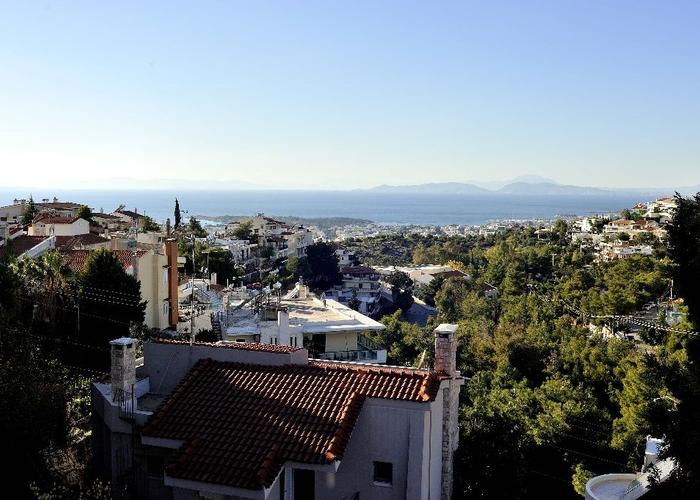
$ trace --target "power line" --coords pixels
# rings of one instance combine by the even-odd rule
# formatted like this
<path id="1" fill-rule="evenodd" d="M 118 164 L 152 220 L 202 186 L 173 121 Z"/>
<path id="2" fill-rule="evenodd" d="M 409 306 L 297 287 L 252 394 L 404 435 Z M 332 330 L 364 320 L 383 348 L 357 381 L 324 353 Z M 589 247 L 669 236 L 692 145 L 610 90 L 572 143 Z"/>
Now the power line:
<path id="1" fill-rule="evenodd" d="M 90 286 L 83 286 L 82 288 L 85 290 L 90 290 L 98 292 L 102 292 L 130 297 L 140 300 L 140 295 L 135 293 L 125 292 L 120 291 L 111 289 L 106 289 Z"/>
<path id="2" fill-rule="evenodd" d="M 567 448 L 549 443 L 544 443 L 543 446 L 545 446 L 557 449 L 595 460 L 619 466 L 623 468 L 627 468 L 627 465 L 620 462 L 615 461 L 578 451 Z"/>
<path id="3" fill-rule="evenodd" d="M 40 339 L 63 344 L 77 346 L 85 348 L 90 349 L 96 350 L 104 352 L 108 352 L 111 350 L 107 347 L 103 347 L 86 344 L 59 337 L 55 337 L 49 336 L 26 333 L 27 336 Z"/>
<path id="4" fill-rule="evenodd" d="M 64 307 L 57 305 L 46 306 L 48 307 L 58 309 L 75 314 L 77 314 L 81 316 L 90 317 L 124 325 L 131 328 L 132 323 L 126 322 L 103 316 L 84 312 L 79 310 L 77 306 L 70 308 Z M 35 305 L 45 305 L 41 303 L 41 302 L 27 298 L 21 297 L 17 297 L 21 300 Z"/>
<path id="5" fill-rule="evenodd" d="M 581 310 L 577 308 L 561 298 L 555 299 L 566 309 L 580 317 L 591 319 L 606 319 L 611 321 L 637 325 L 670 333 L 678 333 L 693 336 L 698 335 L 698 332 L 691 330 L 684 330 L 663 325 L 636 317 L 631 315 L 594 315 Z M 530 289 L 539 297 L 545 301 L 551 302 L 554 299 L 545 296 L 536 290 L 536 285 L 529 284 Z"/>

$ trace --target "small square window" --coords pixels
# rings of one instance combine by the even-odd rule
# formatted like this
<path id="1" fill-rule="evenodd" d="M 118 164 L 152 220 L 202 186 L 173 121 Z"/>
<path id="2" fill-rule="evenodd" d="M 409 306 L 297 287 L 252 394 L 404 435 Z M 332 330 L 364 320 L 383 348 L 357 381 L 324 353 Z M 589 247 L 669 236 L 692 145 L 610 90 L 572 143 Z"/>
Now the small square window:
<path id="1" fill-rule="evenodd" d="M 393 481 L 393 467 L 392 463 L 375 461 L 373 462 L 374 466 L 374 471 L 373 478 L 374 482 L 384 485 L 391 485 Z"/>

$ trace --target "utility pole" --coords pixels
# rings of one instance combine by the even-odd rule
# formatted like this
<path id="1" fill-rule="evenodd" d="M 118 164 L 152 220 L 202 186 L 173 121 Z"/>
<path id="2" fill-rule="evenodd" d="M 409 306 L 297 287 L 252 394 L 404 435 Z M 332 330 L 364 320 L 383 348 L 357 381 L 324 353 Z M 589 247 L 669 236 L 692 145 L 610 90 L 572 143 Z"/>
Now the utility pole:
<path id="1" fill-rule="evenodd" d="M 674 281 L 672 277 L 670 280 L 670 301 L 673 302 L 673 295 Z"/>
<path id="2" fill-rule="evenodd" d="M 190 336 L 190 345 L 192 345 L 194 341 L 195 332 L 194 331 L 194 286 L 195 262 L 195 238 L 194 233 L 191 234 L 192 252 L 192 265 L 191 288 L 191 305 Z"/>

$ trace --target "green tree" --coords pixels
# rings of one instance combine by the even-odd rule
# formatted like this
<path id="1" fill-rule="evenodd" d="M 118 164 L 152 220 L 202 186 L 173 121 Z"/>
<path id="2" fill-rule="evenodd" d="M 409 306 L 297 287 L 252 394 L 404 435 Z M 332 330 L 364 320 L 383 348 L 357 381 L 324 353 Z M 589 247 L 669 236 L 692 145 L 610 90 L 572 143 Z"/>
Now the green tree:
<path id="1" fill-rule="evenodd" d="M 190 217 L 188 224 L 188 228 L 189 232 L 193 234 L 198 238 L 202 238 L 206 237 L 208 233 L 206 231 L 202 226 L 199 220 L 194 217 Z"/>
<path id="2" fill-rule="evenodd" d="M 435 296 L 435 304 L 438 310 L 440 320 L 453 323 L 459 320 L 462 316 L 460 308 L 463 300 L 468 292 L 468 288 L 463 280 L 448 279 L 443 284 Z"/>
<path id="3" fill-rule="evenodd" d="M 246 240 L 248 241 L 252 239 L 252 221 L 243 221 L 238 223 L 232 231 L 232 235 L 237 239 L 242 240 Z"/>
<path id="4" fill-rule="evenodd" d="M 386 278 L 386 282 L 391 288 L 393 307 L 404 312 L 408 311 L 414 302 L 413 293 L 414 284 L 412 279 L 406 273 L 399 271 L 395 271 Z"/>
<path id="5" fill-rule="evenodd" d="M 676 459 L 678 466 L 672 484 L 675 495 L 691 498 L 700 489 L 700 430 L 697 424 L 700 420 L 700 336 L 695 335 L 684 338 L 687 361 L 680 366 L 680 373 L 676 374 L 672 381 L 671 388 L 674 396 L 679 402 L 672 414 L 672 421 L 667 433 L 669 446 L 668 453 Z M 693 197 L 687 198 L 676 195 L 677 207 L 668 234 L 670 253 L 676 264 L 674 271 L 675 284 L 687 307 L 689 319 L 696 328 L 700 327 L 700 260 L 697 255 L 700 244 L 700 192 Z"/>
<path id="6" fill-rule="evenodd" d="M 431 306 L 435 306 L 435 299 L 436 295 L 441 288 L 443 284 L 446 280 L 446 278 L 442 276 L 435 276 L 427 285 L 423 285 L 416 288 L 416 296 L 427 304 Z"/>
<path id="7" fill-rule="evenodd" d="M 4 462 L 4 490 L 8 498 L 28 498 L 30 481 L 46 482 L 50 478 L 45 456 L 51 447 L 58 447 L 65 444 L 67 433 L 66 404 L 66 373 L 55 360 L 46 359 L 35 344 L 30 342 L 26 332 L 19 328 L 0 324 L 3 331 L 0 341 L 0 426 L 5 434 L 3 446 L 14 451 L 11 459 Z"/>
<path id="8" fill-rule="evenodd" d="M 155 222 L 151 217 L 144 215 L 141 219 L 141 230 L 148 232 L 157 232 L 161 230 L 160 225 Z"/>
<path id="9" fill-rule="evenodd" d="M 358 311 L 360 307 L 361 303 L 359 299 L 358 300 L 357 290 L 353 288 L 351 298 L 348 303 L 348 306 L 352 309 L 356 311 Z"/>
<path id="10" fill-rule="evenodd" d="M 141 301 L 140 283 L 132 275 L 128 275 L 115 253 L 106 249 L 99 249 L 91 252 L 79 277 L 81 290 L 80 303 L 81 325 L 79 335 L 80 341 L 101 348 L 107 348 L 110 340 L 121 337 L 130 336 L 131 327 L 143 325 L 145 317 L 146 302 Z M 93 360 L 97 366 L 106 368 L 108 364 L 107 355 L 101 359 L 97 358 Z M 89 360 L 81 360 L 87 364 Z"/>
<path id="11" fill-rule="evenodd" d="M 174 219 L 174 228 L 178 230 L 181 226 L 182 220 L 181 212 L 178 199 L 176 198 L 175 197 Z"/>
<path id="12" fill-rule="evenodd" d="M 326 290 L 342 282 L 342 276 L 339 270 L 338 258 L 335 252 L 335 246 L 327 242 L 319 242 L 307 247 L 306 252 L 306 259 L 309 269 L 309 283 L 312 288 L 319 290 Z"/>
<path id="13" fill-rule="evenodd" d="M 92 216 L 93 216 L 91 209 L 86 205 L 82 205 L 79 209 L 76 215 L 79 218 L 86 220 L 92 224 L 93 222 Z"/>
<path id="14" fill-rule="evenodd" d="M 28 202 L 21 219 L 21 225 L 27 225 L 31 224 L 34 219 L 39 212 L 39 211 L 35 204 L 32 196 L 30 195 Z"/>
<path id="15" fill-rule="evenodd" d="M 286 271 L 290 276 L 292 280 L 297 281 L 301 279 L 308 280 L 311 274 L 311 270 L 306 257 L 292 256 L 288 258 L 286 265 Z"/>

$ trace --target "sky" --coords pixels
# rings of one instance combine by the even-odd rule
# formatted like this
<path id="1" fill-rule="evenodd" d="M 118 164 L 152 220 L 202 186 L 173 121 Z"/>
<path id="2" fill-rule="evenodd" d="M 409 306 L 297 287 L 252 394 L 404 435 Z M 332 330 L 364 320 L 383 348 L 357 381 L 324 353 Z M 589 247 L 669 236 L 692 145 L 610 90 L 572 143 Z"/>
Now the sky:
<path id="1" fill-rule="evenodd" d="M 0 186 L 111 187 L 241 187 L 338 189 L 390 184 L 506 179 L 522 175 L 541 175 L 566 184 L 615 187 L 668 187 L 700 184 L 700 4 L 697 0 L 461 1 L 244 2 L 224 1 L 174 2 L 0 1 Z"/>

